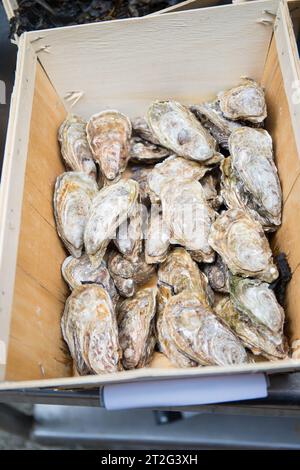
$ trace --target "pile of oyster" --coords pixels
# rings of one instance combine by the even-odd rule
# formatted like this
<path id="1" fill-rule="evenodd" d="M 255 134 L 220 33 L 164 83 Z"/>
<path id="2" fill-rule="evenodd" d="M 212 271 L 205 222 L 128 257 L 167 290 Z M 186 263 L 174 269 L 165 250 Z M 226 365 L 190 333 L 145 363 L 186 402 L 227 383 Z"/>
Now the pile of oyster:
<path id="1" fill-rule="evenodd" d="M 287 343 L 283 333 L 284 312 L 271 287 L 278 276 L 268 238 L 280 225 L 282 202 L 281 188 L 273 157 L 272 138 L 262 126 L 267 114 L 264 93 L 261 87 L 253 80 L 243 79 L 239 85 L 218 95 L 215 101 L 187 107 L 175 101 L 156 101 L 150 105 L 146 116 L 131 120 L 117 110 L 106 110 L 92 116 L 87 123 L 77 116 L 68 116 L 59 129 L 58 137 L 67 171 L 57 178 L 54 194 L 54 209 L 57 231 L 69 254 L 62 266 L 62 274 L 72 292 L 67 300 L 62 318 L 62 332 L 79 374 L 96 374 L 143 367 L 150 363 L 156 349 L 178 367 L 244 364 L 252 361 L 255 354 L 273 360 L 287 357 Z"/>

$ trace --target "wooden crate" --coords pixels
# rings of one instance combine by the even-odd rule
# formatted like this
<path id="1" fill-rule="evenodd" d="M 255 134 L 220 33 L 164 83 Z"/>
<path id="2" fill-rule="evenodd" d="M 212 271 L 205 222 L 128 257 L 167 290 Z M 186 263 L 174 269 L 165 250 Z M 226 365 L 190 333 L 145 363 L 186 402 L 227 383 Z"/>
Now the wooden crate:
<path id="1" fill-rule="evenodd" d="M 241 76 L 249 76 L 261 82 L 265 88 L 268 107 L 267 127 L 274 140 L 275 157 L 283 190 L 283 223 L 273 239 L 274 250 L 286 252 L 294 275 L 288 287 L 286 311 L 290 344 L 299 344 L 300 332 L 299 294 L 300 290 L 300 160 L 299 105 L 295 104 L 293 85 L 296 78 L 286 16 L 286 4 L 273 0 L 262 1 L 171 13 L 142 18 L 70 27 L 27 33 L 20 38 L 15 85 L 12 100 L 0 199 L 0 361 L 1 389 L 36 387 L 91 387 L 106 383 L 156 378 L 199 376 L 263 371 L 269 373 L 300 370 L 300 359 L 291 359 L 274 362 L 265 361 L 241 366 L 180 369 L 172 367 L 162 355 L 157 352 L 150 367 L 107 375 L 83 377 L 73 376 L 72 363 L 60 331 L 60 319 L 68 292 L 60 273 L 60 267 L 66 253 L 56 233 L 52 205 L 53 188 L 56 177 L 64 170 L 57 141 L 57 129 L 69 110 L 86 118 L 104 108 L 116 108 L 132 117 L 145 112 L 151 100 L 173 98 L 188 104 L 214 97 L 218 91 L 235 85 Z"/>

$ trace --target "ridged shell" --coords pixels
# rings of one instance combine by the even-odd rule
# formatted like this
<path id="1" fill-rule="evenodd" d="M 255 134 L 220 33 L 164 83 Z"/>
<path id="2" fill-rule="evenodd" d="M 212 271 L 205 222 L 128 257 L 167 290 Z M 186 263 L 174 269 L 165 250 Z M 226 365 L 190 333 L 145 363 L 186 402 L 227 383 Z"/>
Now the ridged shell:
<path id="1" fill-rule="evenodd" d="M 98 187 L 94 179 L 83 172 L 65 172 L 56 179 L 53 202 L 54 206 L 54 213 L 56 222 L 57 232 L 71 255 L 77 258 L 81 256 L 83 245 L 84 232 L 86 225 L 92 201 L 98 193 Z"/>
<path id="2" fill-rule="evenodd" d="M 63 262 L 61 270 L 64 278 L 71 290 L 84 284 L 93 283 L 101 285 L 109 294 L 114 306 L 118 302 L 119 296 L 116 290 L 116 288 L 104 261 L 103 261 L 97 266 L 93 268 L 88 257 L 85 253 L 78 259 L 70 256 Z"/>
<path id="3" fill-rule="evenodd" d="M 132 123 L 133 133 L 134 135 L 143 139 L 155 145 L 160 145 L 160 144 L 159 140 L 155 137 L 149 126 L 146 118 L 144 117 L 136 117 L 131 121 Z"/>
<path id="4" fill-rule="evenodd" d="M 268 282 L 274 281 L 278 276 L 278 271 L 272 259 L 272 253 L 269 244 L 262 227 L 257 221 L 253 219 L 244 211 L 240 209 L 231 209 L 219 216 L 212 226 L 209 238 L 209 243 L 220 255 L 231 272 L 246 277 L 253 277 Z"/>
<path id="5" fill-rule="evenodd" d="M 241 127 L 240 123 L 225 118 L 220 108 L 219 100 L 214 100 L 216 101 L 203 103 L 198 105 L 194 105 L 190 106 L 190 109 L 193 113 L 200 121 L 205 128 L 210 132 L 220 146 L 228 150 L 228 139 L 231 133 L 237 128 Z"/>
<path id="6" fill-rule="evenodd" d="M 120 365 L 121 353 L 118 338 L 118 331 L 115 313 L 112 303 L 108 294 L 103 288 L 95 284 L 76 287 L 66 301 L 65 308 L 62 319 L 62 330 L 64 338 L 68 345 L 72 356 L 75 361 L 77 369 L 80 374 L 84 374 L 88 372 L 99 374 L 120 371 Z"/>
<path id="7" fill-rule="evenodd" d="M 138 137 L 133 137 L 130 142 L 130 160 L 134 162 L 138 162 L 146 164 L 150 164 L 158 162 L 170 156 L 170 151 L 160 146 L 152 144 L 152 143 L 145 141 Z"/>
<path id="8" fill-rule="evenodd" d="M 119 177 L 125 171 L 129 157 L 129 145 L 132 131 L 131 122 L 124 114 L 114 110 L 105 110 L 91 117 L 87 124 L 87 138 L 95 160 L 99 165 L 104 176 L 109 180 L 114 180 Z"/>
<path id="9" fill-rule="evenodd" d="M 253 80 L 249 79 L 243 79 L 240 85 L 235 87 L 227 91 L 219 93 L 218 97 L 220 101 L 220 107 L 222 112 L 226 118 L 234 120 L 246 120 L 255 123 L 261 123 L 266 118 L 267 114 L 264 92 L 262 88 Z"/>
<path id="10" fill-rule="evenodd" d="M 216 153 L 216 141 L 187 108 L 176 101 L 156 101 L 150 107 L 148 111 L 148 122 L 151 129 L 155 136 L 159 141 L 161 145 L 171 150 L 178 155 L 193 160 L 209 163 L 210 159 L 214 159 Z"/>
<path id="11" fill-rule="evenodd" d="M 186 290 L 168 300 L 164 313 L 167 324 L 171 335 L 178 349 L 195 361 L 203 365 L 230 365 L 247 363 L 248 359 L 247 354 L 243 346 L 237 338 L 227 327 L 223 325 L 209 308 L 201 302 L 201 300 L 196 292 Z"/>
<path id="12" fill-rule="evenodd" d="M 150 190 L 148 181 L 148 177 L 150 173 L 153 169 L 153 166 L 148 165 L 147 167 L 138 165 L 135 165 L 131 167 L 131 178 L 139 183 L 139 192 L 141 200 L 141 204 L 142 203 L 146 205 L 149 203 L 150 197 Z"/>
<path id="13" fill-rule="evenodd" d="M 114 242 L 117 248 L 124 257 L 129 259 L 133 261 L 137 261 L 142 253 L 143 245 L 143 221 L 142 206 L 137 203 L 131 214 L 130 218 L 124 221 L 117 229 L 116 238 Z"/>
<path id="14" fill-rule="evenodd" d="M 162 188 L 169 180 L 176 179 L 180 182 L 184 180 L 200 180 L 210 168 L 194 161 L 188 160 L 184 158 L 173 155 L 160 164 L 157 164 L 149 174 L 148 179 L 148 184 L 151 191 L 160 197 Z"/>
<path id="15" fill-rule="evenodd" d="M 96 179 L 97 173 L 96 166 L 87 140 L 86 131 L 86 122 L 79 117 L 74 115 L 68 115 L 61 125 L 58 132 L 58 137 L 61 147 L 61 153 L 64 161 L 68 169 L 75 171 L 81 171 L 86 173 L 90 176 Z"/>
<path id="16" fill-rule="evenodd" d="M 165 183 L 161 192 L 161 196 L 163 219 L 170 231 L 170 242 L 173 244 L 178 244 L 184 247 L 196 256 L 197 261 L 202 262 L 212 262 L 214 259 L 214 252 L 208 242 L 208 238 L 211 226 L 217 214 L 211 208 L 206 200 L 204 191 L 200 183 L 196 181 L 185 181 L 171 180 Z"/>
<path id="17" fill-rule="evenodd" d="M 117 316 L 119 333 L 119 340 L 123 355 L 122 363 L 125 369 L 141 368 L 148 364 L 154 351 L 155 342 L 154 327 L 154 320 L 156 309 L 156 288 L 146 288 L 138 291 L 132 298 L 124 300 L 119 307 Z"/>
<path id="18" fill-rule="evenodd" d="M 214 291 L 219 292 L 229 292 L 229 285 L 230 275 L 229 271 L 227 267 L 222 260 L 222 258 L 218 255 L 215 260 L 214 263 L 206 265 L 203 270 L 208 279 L 209 284 Z"/>
<path id="19" fill-rule="evenodd" d="M 222 167 L 222 194 L 229 208 L 240 207 L 248 211 L 250 215 L 258 220 L 263 226 L 266 231 L 274 230 L 280 225 L 281 221 L 282 196 L 279 178 L 273 159 L 272 144 L 271 136 L 264 130 L 242 127 L 230 135 L 229 143 L 231 158 L 223 162 Z"/>
<path id="20" fill-rule="evenodd" d="M 219 193 L 219 175 L 214 173 L 207 173 L 200 181 L 202 187 L 204 191 L 206 199 L 209 204 L 213 209 L 217 211 L 219 209 L 223 202 L 223 198 Z"/>
<path id="21" fill-rule="evenodd" d="M 150 264 L 155 263 L 161 263 L 166 259 L 168 252 L 170 244 L 169 239 L 169 232 L 168 228 L 164 222 L 161 214 L 157 207 L 155 211 L 155 206 L 152 205 L 151 210 L 149 217 L 149 221 L 147 233 L 147 237 L 145 241 L 145 256 L 146 262 Z"/>
<path id="22" fill-rule="evenodd" d="M 111 238 L 115 236 L 116 229 L 128 218 L 134 208 L 137 201 L 139 190 L 138 183 L 130 179 L 128 180 L 122 180 L 112 185 L 106 187 L 101 190 L 93 201 L 84 234 L 84 242 L 87 254 L 88 254 L 92 265 L 97 265 L 102 259 L 104 255 Z"/>

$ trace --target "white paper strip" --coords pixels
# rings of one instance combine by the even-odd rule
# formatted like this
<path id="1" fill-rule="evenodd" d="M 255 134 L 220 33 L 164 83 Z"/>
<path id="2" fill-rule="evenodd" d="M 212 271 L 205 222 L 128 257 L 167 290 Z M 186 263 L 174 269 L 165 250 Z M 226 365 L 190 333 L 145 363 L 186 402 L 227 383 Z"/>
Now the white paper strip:
<path id="1" fill-rule="evenodd" d="M 224 376 L 163 380 L 148 381 L 114 384 L 104 386 L 103 395 L 104 403 L 107 410 L 114 410 L 140 408 L 148 408 L 196 405 L 216 403 L 262 398 L 267 396 L 267 383 L 265 374 L 255 374 L 229 375 Z"/>

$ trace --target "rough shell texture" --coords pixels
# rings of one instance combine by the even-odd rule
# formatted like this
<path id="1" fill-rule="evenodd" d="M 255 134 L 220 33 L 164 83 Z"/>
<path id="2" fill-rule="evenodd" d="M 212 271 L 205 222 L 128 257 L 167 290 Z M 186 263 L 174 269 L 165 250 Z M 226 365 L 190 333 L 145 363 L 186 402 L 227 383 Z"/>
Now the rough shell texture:
<path id="1" fill-rule="evenodd" d="M 148 182 L 148 177 L 150 173 L 153 169 L 153 166 L 149 166 L 135 165 L 131 167 L 131 178 L 137 182 L 139 183 L 139 190 L 141 201 L 142 204 L 148 205 L 148 204 L 150 200 L 150 190 Z"/>
<path id="2" fill-rule="evenodd" d="M 219 216 L 212 226 L 209 238 L 209 242 L 214 249 L 218 252 L 231 272 L 246 277 L 253 277 L 268 282 L 274 281 L 278 276 L 278 271 L 272 259 L 272 253 L 269 244 L 262 227 L 258 222 L 250 217 L 247 213 L 240 209 L 231 209 Z"/>
<path id="3" fill-rule="evenodd" d="M 86 251 L 93 265 L 97 264 L 102 260 L 109 242 L 111 238 L 115 236 L 116 229 L 124 222 L 131 213 L 134 208 L 137 201 L 139 190 L 138 183 L 130 179 L 128 180 L 121 180 L 117 183 L 103 188 L 94 199 L 91 207 L 89 217 L 86 226 L 84 236 L 84 240 Z"/>
<path id="4" fill-rule="evenodd" d="M 64 338 L 68 345 L 72 356 L 75 361 L 77 369 L 80 374 L 86 374 L 87 372 L 99 374 L 113 372 L 120 370 L 120 362 L 121 356 L 118 338 L 118 331 L 115 313 L 112 303 L 108 294 L 103 288 L 95 284 L 91 284 L 75 288 L 72 293 L 66 301 L 65 308 L 62 319 L 62 330 Z"/>
<path id="5" fill-rule="evenodd" d="M 240 364 L 248 362 L 247 354 L 243 346 L 237 338 L 227 327 L 223 325 L 209 308 L 201 302 L 201 300 L 196 292 L 186 290 L 170 299 L 167 304 L 164 311 L 165 318 L 171 335 L 178 349 L 195 361 L 204 365 L 227 365 Z"/>
<path id="6" fill-rule="evenodd" d="M 170 244 L 169 239 L 169 232 L 168 228 L 164 222 L 161 214 L 158 208 L 152 205 L 150 214 L 149 215 L 149 221 L 147 233 L 147 237 L 145 241 L 145 256 L 146 262 L 150 264 L 155 263 L 161 263 L 166 259 L 168 252 Z"/>
<path id="7" fill-rule="evenodd" d="M 189 108 L 193 113 L 200 121 L 205 128 L 210 132 L 220 146 L 228 150 L 228 139 L 231 133 L 237 128 L 241 127 L 242 124 L 235 121 L 230 120 L 224 117 L 220 108 L 219 99 L 212 102 L 208 102 L 197 105 L 193 105 Z"/>
<path id="8" fill-rule="evenodd" d="M 138 137 L 133 137 L 130 142 L 130 161 L 138 162 L 146 164 L 158 162 L 164 159 L 170 155 L 170 151 L 160 146 L 152 144 L 152 143 L 145 141 Z"/>
<path id="9" fill-rule="evenodd" d="M 75 257 L 80 257 L 83 245 L 84 232 L 88 217 L 91 204 L 98 192 L 98 187 L 94 179 L 83 172 L 65 172 L 56 179 L 53 202 L 57 231 L 69 252 Z"/>
<path id="10" fill-rule="evenodd" d="M 149 126 L 146 118 L 144 117 L 137 117 L 131 121 L 132 123 L 133 135 L 134 135 L 143 139 L 155 145 L 160 145 L 160 144 L 159 140 L 155 137 Z"/>
<path id="11" fill-rule="evenodd" d="M 143 367 L 149 363 L 153 353 L 155 344 L 154 325 L 154 320 L 156 309 L 156 288 L 146 288 L 138 291 L 132 298 L 124 300 L 119 307 L 117 316 L 119 332 L 119 338 L 120 344 L 123 354 L 123 367 L 126 369 L 131 369 Z"/>
<path id="12" fill-rule="evenodd" d="M 282 194 L 278 174 L 273 159 L 272 144 L 272 140 L 267 131 L 263 130 L 242 127 L 230 135 L 229 143 L 231 158 L 224 161 L 222 165 L 222 195 L 228 207 L 240 207 L 248 211 L 251 216 L 255 218 L 263 225 L 264 229 L 268 231 L 276 229 L 281 222 Z"/>
<path id="13" fill-rule="evenodd" d="M 215 260 L 215 262 L 211 264 L 207 264 L 204 268 L 204 272 L 208 278 L 209 284 L 214 291 L 219 292 L 229 292 L 229 285 L 230 275 L 229 271 L 227 267 L 222 260 L 222 258 L 218 255 Z"/>
<path id="14" fill-rule="evenodd" d="M 149 125 L 154 134 L 159 141 L 161 145 L 168 148 L 178 155 L 189 159 L 209 163 L 209 160 L 215 157 L 216 151 L 216 141 L 189 110 L 178 102 L 172 101 L 156 101 L 150 107 L 148 111 L 148 119 Z"/>
<path id="15" fill-rule="evenodd" d="M 96 166 L 87 140 L 86 131 L 86 122 L 79 117 L 74 115 L 68 115 L 61 125 L 58 132 L 58 137 L 61 147 L 61 153 L 67 168 L 76 171 L 81 171 L 86 173 L 91 177 L 96 178 L 97 174 Z"/>
<path id="16" fill-rule="evenodd" d="M 70 256 L 63 262 L 61 270 L 64 278 L 71 290 L 84 284 L 93 283 L 100 285 L 107 291 L 114 305 L 118 302 L 119 296 L 116 290 L 116 288 L 104 261 L 103 261 L 97 266 L 93 267 L 90 262 L 89 257 L 85 254 L 78 259 Z"/>
<path id="17" fill-rule="evenodd" d="M 241 119 L 256 123 L 261 123 L 266 118 L 267 114 L 264 92 L 262 88 L 253 80 L 249 79 L 243 79 L 240 85 L 218 95 L 221 110 L 225 117 L 230 119 L 237 120 Z"/>
<path id="18" fill-rule="evenodd" d="M 253 322 L 249 316 L 245 313 L 236 309 L 232 301 L 229 296 L 226 296 L 219 301 L 215 308 L 215 312 L 220 319 L 238 336 L 244 345 L 257 355 L 262 355 L 271 360 L 282 359 L 286 357 L 287 353 L 287 348 L 285 340 L 281 332 L 273 332 L 262 324 L 257 321 Z M 271 306 L 267 306 L 269 311 L 275 306 L 275 316 L 277 308 L 272 300 Z"/>
<path id="19" fill-rule="evenodd" d="M 116 238 L 114 242 L 120 253 L 124 255 L 124 257 L 132 260 L 133 261 L 137 261 L 141 255 L 143 247 L 143 219 L 142 208 L 140 204 L 136 204 L 129 219 L 125 220 L 117 229 Z"/>
<path id="20" fill-rule="evenodd" d="M 219 183 L 220 177 L 219 179 L 219 174 L 215 172 L 211 173 L 207 173 L 200 181 L 201 184 L 204 191 L 205 195 L 207 201 L 213 209 L 217 211 L 223 203 L 223 198 L 219 193 L 220 188 L 219 187 Z"/>
<path id="21" fill-rule="evenodd" d="M 95 160 L 100 166 L 102 172 L 108 180 L 114 180 L 119 177 L 121 173 L 125 171 L 129 157 L 129 144 L 132 131 L 131 122 L 125 115 L 114 110 L 106 110 L 92 116 L 87 125 L 87 138 Z"/>
<path id="22" fill-rule="evenodd" d="M 193 252 L 198 262 L 212 262 L 214 259 L 214 252 L 208 242 L 208 238 L 211 225 L 215 219 L 216 215 L 215 211 L 210 207 L 206 200 L 204 191 L 200 183 L 196 181 L 181 181 L 178 185 L 178 180 L 172 180 L 167 183 L 165 183 L 161 192 L 161 196 L 163 219 L 170 231 L 170 242 L 173 244 L 178 244 Z"/>
<path id="23" fill-rule="evenodd" d="M 196 181 L 201 179 L 210 168 L 197 162 L 185 159 L 185 158 L 172 155 L 163 162 L 159 164 L 157 164 L 149 174 L 148 179 L 149 189 L 159 197 L 160 197 L 163 186 L 170 180 L 176 179 L 180 182 L 184 180 L 194 180 Z"/>

